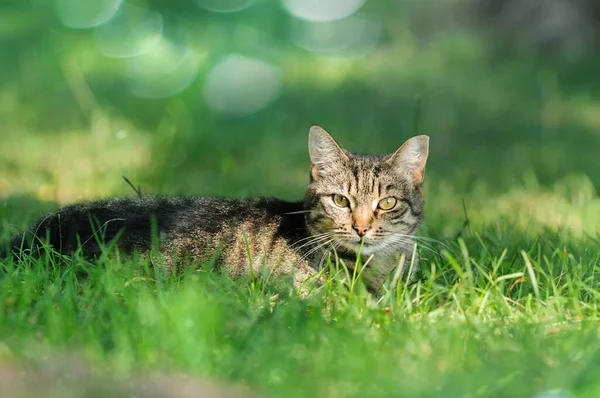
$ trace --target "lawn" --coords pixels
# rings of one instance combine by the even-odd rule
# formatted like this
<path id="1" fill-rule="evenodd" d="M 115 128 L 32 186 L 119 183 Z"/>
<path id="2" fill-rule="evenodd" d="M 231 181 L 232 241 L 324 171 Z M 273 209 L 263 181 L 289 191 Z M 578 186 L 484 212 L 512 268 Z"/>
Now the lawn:
<path id="1" fill-rule="evenodd" d="M 350 151 L 390 153 L 412 135 L 428 134 L 432 140 L 425 187 L 426 213 L 421 235 L 422 278 L 412 285 L 399 282 L 378 302 L 361 288 L 341 279 L 301 298 L 283 281 L 268 279 L 233 280 L 205 269 L 190 269 L 183 275 L 167 275 L 140 260 L 109 251 L 93 265 L 81 259 L 26 259 L 20 264 L 0 259 L 0 364 L 56 364 L 68 356 L 87 363 L 96 374 L 120 380 L 146 374 L 182 374 L 203 380 L 244 385 L 266 397 L 529 397 L 555 390 L 577 397 L 597 397 L 600 390 L 600 235 L 599 160 L 600 139 L 598 57 L 590 50 L 568 59 L 558 53 L 526 51 L 504 39 L 482 35 L 466 27 L 408 29 L 432 10 L 408 4 L 388 12 L 369 1 L 360 12 L 379 23 L 381 42 L 367 55 L 314 53 L 293 45 L 296 23 L 280 9 L 263 3 L 238 14 L 214 14 L 199 9 L 189 13 L 184 2 L 145 2 L 163 17 L 170 38 L 184 40 L 197 54 L 195 79 L 179 92 L 165 92 L 175 80 L 160 80 L 149 86 L 132 74 L 131 58 L 107 57 L 101 31 L 69 29 L 69 16 L 43 4 L 28 6 L 9 1 L 1 34 L 0 117 L 4 122 L 0 147 L 0 243 L 58 205 L 94 198 L 135 194 L 120 176 L 126 176 L 146 194 L 302 197 L 308 178 L 307 134 L 310 124 L 319 123 Z M 267 89 L 240 83 L 238 89 L 256 101 L 211 99 L 222 58 L 280 85 L 278 95 L 255 110 Z M 250 63 L 227 54 L 244 54 L 265 64 Z"/>

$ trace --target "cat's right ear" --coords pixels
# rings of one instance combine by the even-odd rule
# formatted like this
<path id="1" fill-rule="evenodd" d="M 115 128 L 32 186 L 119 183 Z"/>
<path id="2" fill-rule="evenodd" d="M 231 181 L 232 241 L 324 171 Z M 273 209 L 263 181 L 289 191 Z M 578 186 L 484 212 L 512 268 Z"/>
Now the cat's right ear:
<path id="1" fill-rule="evenodd" d="M 344 151 L 329 134 L 321 127 L 317 125 L 312 125 L 309 132 L 308 147 L 309 153 L 312 165 L 311 170 L 311 175 L 313 179 L 315 179 L 329 172 L 334 172 L 336 167 L 334 165 L 339 162 L 349 159 Z"/>

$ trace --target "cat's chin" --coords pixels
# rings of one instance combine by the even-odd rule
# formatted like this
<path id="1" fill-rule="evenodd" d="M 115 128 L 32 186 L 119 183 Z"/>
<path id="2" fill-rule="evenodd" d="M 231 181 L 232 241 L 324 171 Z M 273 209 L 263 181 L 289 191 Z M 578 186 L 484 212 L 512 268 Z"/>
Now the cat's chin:
<path id="1" fill-rule="evenodd" d="M 354 241 L 348 242 L 342 245 L 342 246 L 351 251 L 355 253 L 360 253 L 365 256 L 369 256 L 378 252 L 382 248 L 382 244 L 379 242 L 375 242 L 366 240 L 362 244 L 361 241 Z"/>

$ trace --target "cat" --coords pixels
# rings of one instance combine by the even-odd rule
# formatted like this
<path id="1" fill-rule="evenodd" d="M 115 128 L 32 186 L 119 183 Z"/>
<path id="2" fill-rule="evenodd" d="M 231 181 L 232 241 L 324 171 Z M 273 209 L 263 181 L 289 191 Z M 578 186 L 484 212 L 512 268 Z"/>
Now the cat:
<path id="1" fill-rule="evenodd" d="M 115 198 L 69 205 L 47 215 L 11 239 L 9 249 L 17 258 L 22 252 L 40 253 L 42 241 L 63 254 L 71 254 L 79 248 L 90 260 L 101 253 L 103 242 L 116 242 L 121 251 L 149 253 L 156 237 L 161 255 L 167 267 L 182 267 L 192 263 L 198 264 L 210 260 L 233 276 L 246 275 L 264 266 L 271 273 L 291 276 L 296 287 L 319 272 L 329 256 L 340 259 L 352 270 L 359 252 L 365 267 L 362 276 L 368 289 L 373 292 L 380 288 L 386 277 L 399 263 L 403 254 L 414 273 L 418 268 L 414 236 L 422 220 L 424 203 L 422 188 L 429 147 L 429 136 L 422 135 L 410 138 L 391 155 L 356 154 L 342 149 L 322 127 L 314 125 L 309 130 L 308 145 L 311 164 L 309 184 L 303 201 L 288 202 L 272 198 L 235 199 L 231 198 L 150 196 Z"/>

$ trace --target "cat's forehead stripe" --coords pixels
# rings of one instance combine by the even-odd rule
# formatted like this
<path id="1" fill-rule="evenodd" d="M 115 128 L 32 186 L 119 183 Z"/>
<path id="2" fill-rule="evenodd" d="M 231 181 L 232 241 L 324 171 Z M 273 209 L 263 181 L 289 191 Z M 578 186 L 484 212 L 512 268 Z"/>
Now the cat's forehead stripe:
<path id="1" fill-rule="evenodd" d="M 372 173 L 372 192 L 373 192 L 377 195 L 379 195 L 378 190 L 379 180 L 375 174 L 376 173 Z"/>
<path id="2" fill-rule="evenodd" d="M 374 177 L 379 177 L 380 171 L 381 173 L 381 169 L 380 165 L 376 164 L 373 168 L 372 170 Z"/>
<path id="3" fill-rule="evenodd" d="M 356 172 L 357 178 L 357 192 L 360 193 L 364 190 L 363 174 L 362 170 L 357 170 L 357 174 Z"/>

